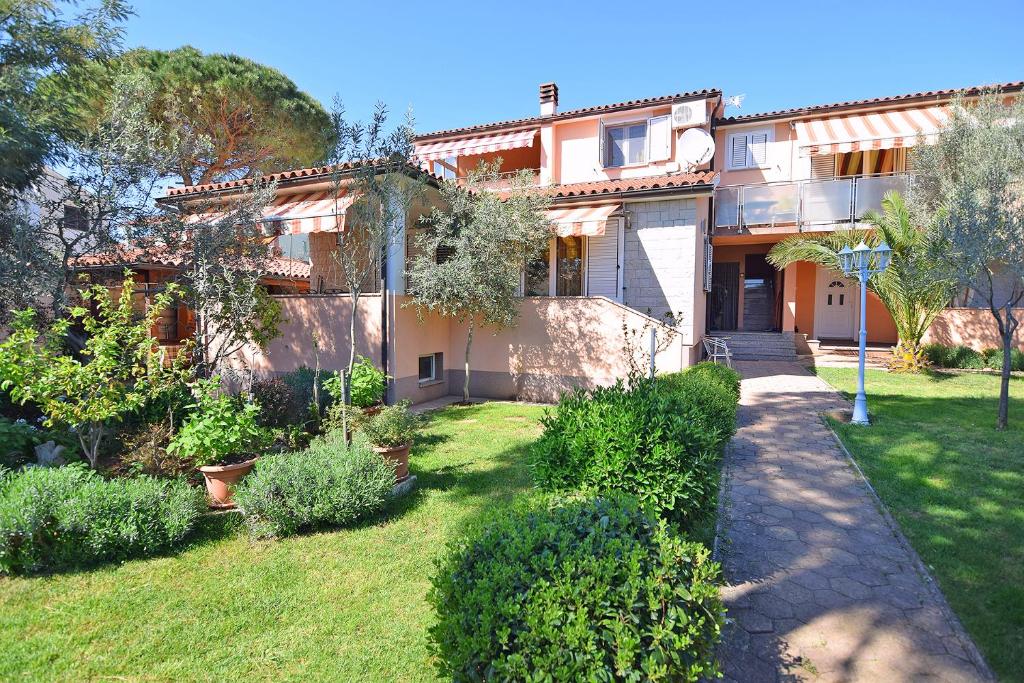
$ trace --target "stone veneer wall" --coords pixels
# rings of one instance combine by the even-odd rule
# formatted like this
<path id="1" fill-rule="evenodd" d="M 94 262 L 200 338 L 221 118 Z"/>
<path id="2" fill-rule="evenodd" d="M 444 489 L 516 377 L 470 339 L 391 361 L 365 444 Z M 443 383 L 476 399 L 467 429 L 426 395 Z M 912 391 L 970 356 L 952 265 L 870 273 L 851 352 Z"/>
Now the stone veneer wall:
<path id="1" fill-rule="evenodd" d="M 624 234 L 624 303 L 630 307 L 658 318 L 669 312 L 682 315 L 681 321 L 688 337 L 692 335 L 697 224 L 696 200 L 691 199 L 670 200 L 630 203 L 625 206 L 630 219 Z M 686 338 L 683 343 L 692 344 L 694 340 Z"/>

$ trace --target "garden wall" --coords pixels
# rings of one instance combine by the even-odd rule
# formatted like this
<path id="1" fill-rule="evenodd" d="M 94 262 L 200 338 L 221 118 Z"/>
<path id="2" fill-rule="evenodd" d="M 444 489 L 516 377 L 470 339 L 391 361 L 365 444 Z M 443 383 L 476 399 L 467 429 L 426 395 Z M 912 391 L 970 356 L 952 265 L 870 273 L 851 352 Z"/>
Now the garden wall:
<path id="1" fill-rule="evenodd" d="M 1001 348 L 1002 343 L 995 320 L 988 309 L 976 308 L 947 308 L 936 319 L 924 337 L 924 343 L 939 343 L 950 346 L 965 345 L 980 351 L 986 348 Z M 1016 340 L 1017 347 L 1024 351 L 1024 324 L 1017 329 Z M 1018 319 L 1024 321 L 1024 308 L 1015 309 L 1015 314 Z"/>

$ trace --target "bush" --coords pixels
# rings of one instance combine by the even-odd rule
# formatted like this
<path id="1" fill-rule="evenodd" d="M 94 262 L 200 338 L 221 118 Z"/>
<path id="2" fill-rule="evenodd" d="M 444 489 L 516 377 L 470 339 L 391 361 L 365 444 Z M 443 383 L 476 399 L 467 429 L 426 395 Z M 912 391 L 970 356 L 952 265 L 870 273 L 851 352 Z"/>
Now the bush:
<path id="1" fill-rule="evenodd" d="M 283 428 L 306 423 L 309 419 L 308 406 L 309 402 L 302 399 L 293 386 L 280 377 L 257 380 L 252 383 L 252 394 L 254 402 L 260 406 L 259 421 L 261 426 L 274 428 Z"/>
<path id="2" fill-rule="evenodd" d="M 970 347 L 962 345 L 954 346 L 947 346 L 940 344 L 935 343 L 924 346 L 924 352 L 930 364 L 940 368 L 961 369 L 984 369 L 1001 370 L 1003 362 L 1002 349 L 989 348 L 979 352 Z M 1011 371 L 1024 371 L 1024 352 L 1018 349 L 1011 349 Z"/>
<path id="3" fill-rule="evenodd" d="M 30 463 L 35 463 L 37 459 L 35 447 L 50 441 L 65 448 L 62 457 L 66 460 L 74 460 L 79 446 L 77 438 L 71 433 L 57 429 L 44 429 L 22 420 L 10 420 L 0 416 L 0 468 L 16 469 Z"/>
<path id="4" fill-rule="evenodd" d="M 143 424 L 132 431 L 121 436 L 123 451 L 120 458 L 123 468 L 129 472 L 167 478 L 176 478 L 193 472 L 195 464 L 191 458 L 183 455 L 167 452 L 172 436 L 170 428 L 166 421 L 151 424 Z"/>
<path id="5" fill-rule="evenodd" d="M 741 388 L 741 375 L 736 371 L 724 365 L 705 361 L 693 366 L 682 373 L 673 373 L 669 375 L 662 375 L 663 379 L 679 375 L 698 376 L 708 381 L 716 381 L 722 384 L 728 389 L 735 400 L 739 401 Z"/>
<path id="6" fill-rule="evenodd" d="M 735 430 L 736 399 L 718 371 L 701 369 L 662 377 L 655 381 L 639 380 L 631 390 L 620 384 L 587 393 L 581 390 L 563 396 L 557 407 L 542 418 L 543 434 L 531 452 L 531 466 L 537 486 L 551 492 L 581 491 L 596 493 L 620 491 L 636 497 L 645 508 L 676 523 L 685 530 L 694 531 L 713 514 L 717 503 L 718 463 L 721 450 Z"/>
<path id="7" fill-rule="evenodd" d="M 363 356 L 358 356 L 353 368 L 350 380 L 350 404 L 360 408 L 366 408 L 381 403 L 385 392 L 388 376 L 376 367 L 371 360 Z M 324 383 L 324 387 L 335 403 L 341 402 L 343 398 L 342 376 L 340 372 L 335 372 Z"/>
<path id="8" fill-rule="evenodd" d="M 291 388 L 299 405 L 305 406 L 306 419 L 313 417 L 309 411 L 316 410 L 318 415 L 329 406 L 331 396 L 325 389 L 325 385 L 331 373 L 322 370 L 317 381 L 316 376 L 316 370 L 303 366 L 293 371 L 281 375 L 280 379 Z M 319 384 L 320 405 L 314 408 L 314 393 L 313 389 L 315 384 Z"/>
<path id="9" fill-rule="evenodd" d="M 718 589 L 718 566 L 709 560 L 709 552 L 702 544 L 686 542 L 643 513 L 628 498 L 569 502 L 549 510 L 521 508 L 496 514 L 491 522 L 451 545 L 439 562 L 428 598 L 439 618 L 429 632 L 440 675 L 457 681 L 502 680 L 606 681 L 615 680 L 712 680 L 718 673 L 715 652 L 725 613 Z"/>
<path id="10" fill-rule="evenodd" d="M 257 461 L 253 472 L 246 476 L 234 490 L 233 498 L 241 510 L 250 529 L 256 536 L 268 538 L 287 536 L 302 530 L 324 525 L 346 525 L 367 517 L 383 507 L 395 483 L 395 468 L 362 442 L 347 447 L 343 434 L 336 432 L 315 440 L 305 451 L 264 457 Z"/>
<path id="11" fill-rule="evenodd" d="M 709 363 L 701 363 L 685 371 L 659 376 L 656 381 L 659 388 L 670 393 L 673 397 L 704 415 L 707 422 L 718 434 L 719 446 L 723 446 L 735 434 L 737 405 L 739 398 L 739 374 L 725 366 Z"/>
<path id="12" fill-rule="evenodd" d="M 381 408 L 379 412 L 373 415 L 359 414 L 355 422 L 356 429 L 363 434 L 373 446 L 385 448 L 393 448 L 409 444 L 413 439 L 420 419 L 409 411 L 409 401 L 404 401 L 397 404 Z"/>
<path id="13" fill-rule="evenodd" d="M 117 561 L 154 554 L 173 547 L 182 541 L 192 529 L 206 505 L 199 491 L 182 482 L 161 481 L 147 477 L 107 480 L 79 465 L 56 468 L 29 468 L 0 475 L 0 572 L 16 573 L 90 565 L 105 561 Z"/>
<path id="14" fill-rule="evenodd" d="M 259 405 L 252 403 L 241 403 L 239 398 L 219 392 L 219 381 L 217 377 L 200 383 L 200 396 L 193 413 L 167 446 L 167 454 L 192 459 L 198 465 L 225 464 L 234 459 L 245 459 L 258 454 L 269 445 L 273 434 L 258 425 Z"/>

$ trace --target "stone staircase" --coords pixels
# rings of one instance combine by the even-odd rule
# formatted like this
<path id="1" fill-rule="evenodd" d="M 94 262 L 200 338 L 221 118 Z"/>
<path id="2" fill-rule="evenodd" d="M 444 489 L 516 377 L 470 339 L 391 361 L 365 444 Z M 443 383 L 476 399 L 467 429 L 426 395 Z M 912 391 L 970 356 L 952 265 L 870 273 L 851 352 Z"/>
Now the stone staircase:
<path id="1" fill-rule="evenodd" d="M 797 361 L 797 355 L 792 332 L 775 333 L 771 332 L 747 332 L 730 331 L 726 332 L 712 332 L 710 336 L 728 337 L 727 343 L 732 354 L 734 360 L 752 360 Z"/>

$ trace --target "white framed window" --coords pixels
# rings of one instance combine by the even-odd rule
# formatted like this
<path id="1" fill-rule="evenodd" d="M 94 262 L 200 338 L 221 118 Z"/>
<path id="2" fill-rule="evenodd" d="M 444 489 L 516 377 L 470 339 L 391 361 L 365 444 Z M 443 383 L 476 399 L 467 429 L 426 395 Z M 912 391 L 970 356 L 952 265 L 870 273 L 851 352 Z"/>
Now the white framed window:
<path id="1" fill-rule="evenodd" d="M 604 127 L 605 146 L 606 151 L 604 167 L 612 168 L 645 163 L 647 156 L 647 122 L 642 122 Z"/>
<path id="2" fill-rule="evenodd" d="M 727 159 L 727 168 L 732 170 L 764 168 L 768 167 L 768 145 L 773 139 L 771 128 L 765 128 L 733 133 L 728 136 L 726 149 Z"/>
<path id="3" fill-rule="evenodd" d="M 457 158 L 453 156 L 442 160 L 437 160 L 433 162 L 432 169 L 432 173 L 436 176 L 442 179 L 447 180 L 455 179 L 457 176 Z"/>
<path id="4" fill-rule="evenodd" d="M 419 356 L 418 361 L 418 380 L 420 384 L 425 384 L 440 381 L 443 374 L 443 352 Z"/>

